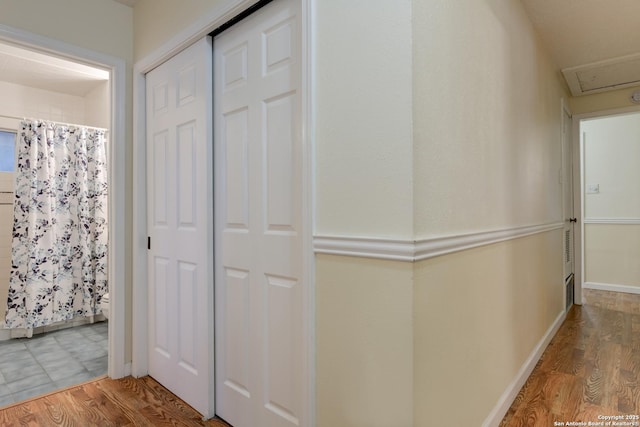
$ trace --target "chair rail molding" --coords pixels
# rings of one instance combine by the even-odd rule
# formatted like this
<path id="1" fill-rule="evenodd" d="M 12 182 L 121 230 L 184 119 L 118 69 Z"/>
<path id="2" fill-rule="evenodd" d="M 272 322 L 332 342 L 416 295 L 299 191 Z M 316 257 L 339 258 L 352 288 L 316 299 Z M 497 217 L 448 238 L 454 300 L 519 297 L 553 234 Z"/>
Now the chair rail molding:
<path id="1" fill-rule="evenodd" d="M 562 229 L 564 224 L 559 222 L 535 225 L 514 227 L 495 230 L 444 236 L 415 240 L 408 240 L 384 238 L 364 237 L 332 236 L 318 234 L 314 236 L 314 253 L 319 254 L 326 254 L 410 262 L 420 261 L 442 255 L 449 254 L 469 249 L 520 238 L 536 234 Z"/>

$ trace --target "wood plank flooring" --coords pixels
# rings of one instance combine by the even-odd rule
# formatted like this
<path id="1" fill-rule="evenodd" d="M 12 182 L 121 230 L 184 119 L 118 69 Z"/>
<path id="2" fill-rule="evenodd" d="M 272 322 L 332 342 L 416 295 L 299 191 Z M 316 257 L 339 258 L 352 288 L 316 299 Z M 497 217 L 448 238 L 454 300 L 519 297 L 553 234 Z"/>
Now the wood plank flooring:
<path id="1" fill-rule="evenodd" d="M 585 423 L 602 421 L 598 416 L 640 415 L 640 295 L 592 290 L 583 290 L 583 306 L 574 306 L 569 312 L 565 321 L 551 342 L 529 378 L 517 396 L 501 423 L 500 427 L 538 426 L 542 427 L 566 425 L 571 422 Z M 620 421 L 636 421 L 640 425 L 640 419 Z"/>
<path id="2" fill-rule="evenodd" d="M 80 427 L 97 426 L 103 427 L 112 426 L 122 427 L 127 426 L 194 426 L 231 427 L 220 419 L 203 421 L 201 415 L 150 377 L 136 378 L 129 377 L 118 380 L 104 378 L 0 409 L 0 426 L 76 426 Z"/>
<path id="3" fill-rule="evenodd" d="M 547 427 L 569 422 L 596 422 L 599 415 L 640 415 L 640 295 L 584 290 L 584 306 L 574 306 L 501 423 L 500 427 Z M 0 409 L 0 426 L 7 426 L 179 426 L 231 427 L 221 420 L 202 421 L 197 412 L 149 377 L 137 379 L 129 377 L 119 380 L 101 379 Z"/>

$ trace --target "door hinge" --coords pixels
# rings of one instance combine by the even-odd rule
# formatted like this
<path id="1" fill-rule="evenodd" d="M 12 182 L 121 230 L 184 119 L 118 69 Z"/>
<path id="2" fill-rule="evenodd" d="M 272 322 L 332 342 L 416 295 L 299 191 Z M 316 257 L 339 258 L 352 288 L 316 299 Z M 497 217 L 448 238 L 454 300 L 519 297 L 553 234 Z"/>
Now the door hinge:
<path id="1" fill-rule="evenodd" d="M 152 237 L 148 236 L 147 244 L 148 248 L 149 251 L 151 248 L 151 238 Z"/>

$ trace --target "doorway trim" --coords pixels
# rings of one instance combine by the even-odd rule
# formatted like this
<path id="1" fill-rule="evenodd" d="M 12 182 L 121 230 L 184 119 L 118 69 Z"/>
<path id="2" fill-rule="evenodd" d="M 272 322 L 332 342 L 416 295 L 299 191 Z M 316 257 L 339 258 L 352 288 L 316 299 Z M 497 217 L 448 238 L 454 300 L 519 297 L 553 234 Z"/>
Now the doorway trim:
<path id="1" fill-rule="evenodd" d="M 640 113 L 640 106 L 630 106 L 585 113 L 575 114 L 572 116 L 573 120 L 573 131 L 574 169 L 574 183 L 579 183 L 579 185 L 574 185 L 574 214 L 578 220 L 580 226 L 575 228 L 575 247 L 579 249 L 579 256 L 575 256 L 575 292 L 574 299 L 577 304 L 581 304 L 585 273 L 584 252 L 584 243 L 583 239 L 584 233 L 584 203 L 583 196 L 584 182 L 583 178 L 584 160 L 582 153 L 582 136 L 580 130 L 582 121 L 586 120 L 631 113 Z"/>
<path id="2" fill-rule="evenodd" d="M 151 53 L 134 64 L 133 81 L 133 245 L 132 249 L 133 263 L 132 363 L 131 374 L 137 377 L 148 374 L 147 282 L 147 249 L 146 162 L 146 74 L 150 71 L 252 6 L 260 0 L 226 0 L 223 5 L 215 8 Z M 304 362 L 305 388 L 303 421 L 302 426 L 315 427 L 315 282 L 313 238 L 315 187 L 314 182 L 314 138 L 315 132 L 314 109 L 314 76 L 313 72 L 315 31 L 313 22 L 315 0 L 300 0 L 302 4 L 301 28 L 302 32 L 301 48 L 302 52 L 302 154 L 303 180 L 302 184 L 303 202 L 303 277 L 307 285 L 303 291 L 305 318 L 303 327 L 306 335 Z"/>
<path id="3" fill-rule="evenodd" d="M 45 54 L 62 58 L 107 70 L 110 74 L 110 92 L 111 101 L 110 110 L 109 177 L 109 245 L 108 252 L 109 262 L 110 302 L 108 366 L 108 375 L 112 378 L 120 378 L 130 374 L 130 365 L 125 362 L 125 273 L 126 269 L 125 254 L 125 178 L 126 172 L 125 153 L 126 149 L 125 116 L 126 72 L 125 61 L 119 58 L 4 25 L 0 25 L 0 40 L 7 42 Z"/>

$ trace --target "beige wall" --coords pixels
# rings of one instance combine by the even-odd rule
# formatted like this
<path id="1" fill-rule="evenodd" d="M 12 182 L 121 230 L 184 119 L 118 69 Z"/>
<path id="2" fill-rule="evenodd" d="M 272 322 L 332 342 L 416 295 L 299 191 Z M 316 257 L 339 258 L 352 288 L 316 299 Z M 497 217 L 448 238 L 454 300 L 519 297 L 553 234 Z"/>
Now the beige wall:
<path id="1" fill-rule="evenodd" d="M 53 1 L 31 0 L 3 0 L 2 5 L 2 12 L 0 16 L 0 24 L 22 29 L 37 34 L 123 59 L 130 63 L 132 59 L 132 31 L 133 14 L 130 8 L 112 1 L 96 0 L 59 0 Z"/>
<path id="2" fill-rule="evenodd" d="M 583 145 L 584 166 L 583 171 L 585 187 L 592 185 L 599 185 L 599 194 L 583 194 L 585 210 L 584 249 L 585 282 L 591 283 L 640 287 L 640 268 L 637 261 L 640 255 L 640 187 L 640 114 L 636 113 L 590 120 L 581 122 L 581 130 L 584 136 Z M 590 223 L 592 220 L 605 223 Z"/>
<path id="3" fill-rule="evenodd" d="M 561 248 L 562 244 L 562 231 L 559 230 L 475 249 L 448 256 L 435 258 L 416 264 L 414 291 L 414 410 L 416 427 L 436 425 L 434 417 L 446 417 L 446 425 L 459 426 L 480 426 L 486 418 L 535 347 L 563 309 Z"/>
<path id="4" fill-rule="evenodd" d="M 413 295 L 412 264 L 408 263 L 333 256 L 318 256 L 316 260 L 317 352 L 317 425 L 331 427 L 335 426 L 366 427 L 412 427 L 413 387 L 412 299 Z"/>
<path id="5" fill-rule="evenodd" d="M 640 264 L 638 260 L 640 256 L 640 225 L 604 224 L 585 224 L 585 281 L 597 284 L 620 285 L 635 287 L 640 287 Z"/>
<path id="6" fill-rule="evenodd" d="M 125 235 L 131 237 L 132 219 L 132 162 L 132 79 L 133 47 L 133 12 L 131 8 L 113 1 L 97 0 L 61 0 L 53 1 L 31 0 L 8 0 L 3 2 L 0 17 L 0 24 L 30 32 L 124 60 L 126 65 L 126 104 L 125 108 L 126 128 L 126 144 L 125 206 L 121 207 L 126 216 Z M 124 258 L 127 263 L 125 271 L 126 311 L 125 331 L 126 335 L 125 354 L 127 361 L 131 361 L 131 291 L 132 287 L 131 274 L 131 242 L 126 241 Z"/>
<path id="7" fill-rule="evenodd" d="M 232 0 L 139 0 L 134 9 L 134 43 L 135 61 L 141 60 L 180 33 L 184 31 L 192 25 L 212 13 L 212 11 L 226 6 L 234 2 Z M 203 26 L 209 23 L 204 22 Z"/>

